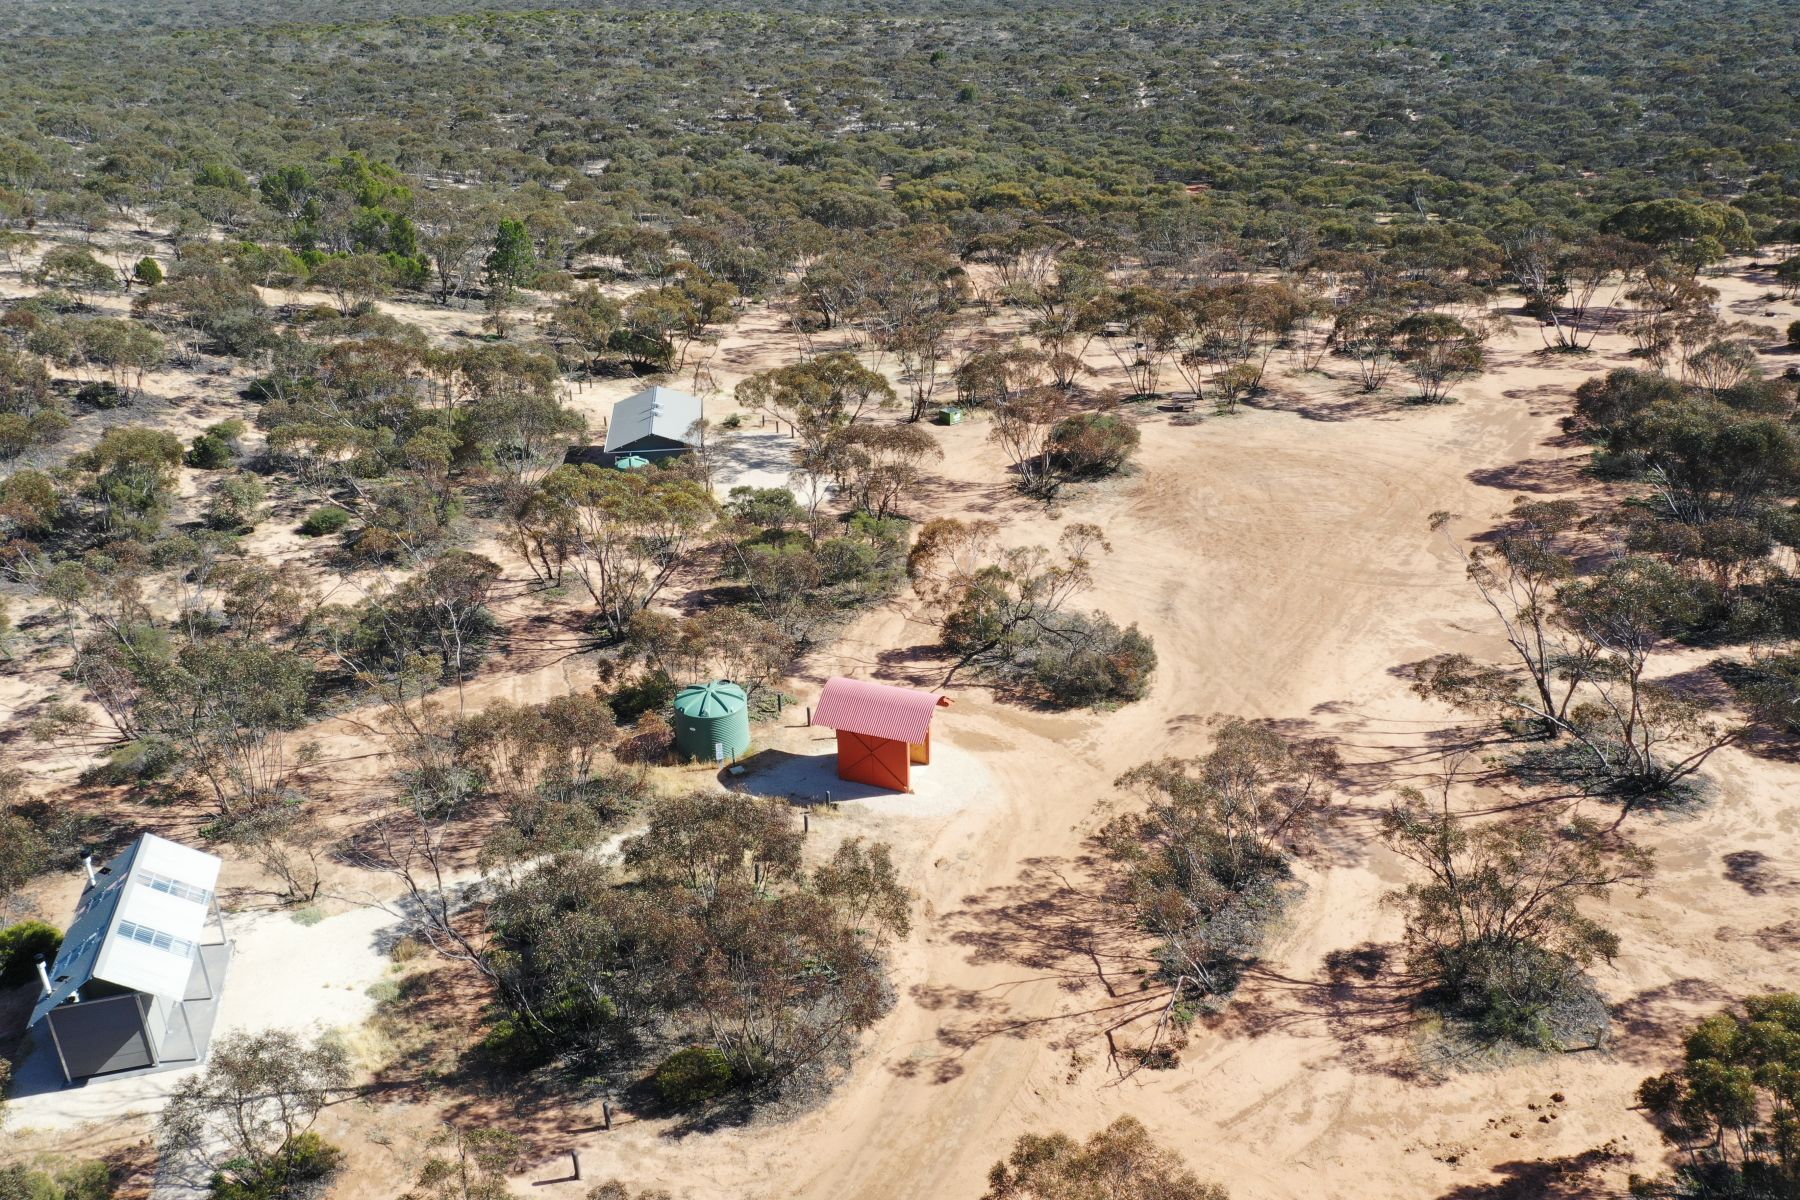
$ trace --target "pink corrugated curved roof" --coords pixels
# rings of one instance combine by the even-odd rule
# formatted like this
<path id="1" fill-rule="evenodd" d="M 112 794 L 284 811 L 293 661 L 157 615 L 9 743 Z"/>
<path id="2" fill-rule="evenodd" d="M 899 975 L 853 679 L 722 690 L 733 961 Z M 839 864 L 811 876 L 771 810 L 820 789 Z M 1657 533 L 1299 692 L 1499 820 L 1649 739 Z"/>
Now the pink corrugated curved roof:
<path id="1" fill-rule="evenodd" d="M 917 744 L 925 742 L 933 713 L 938 707 L 950 705 L 950 698 L 934 693 L 835 676 L 826 682 L 813 717 L 814 724 L 861 734 Z"/>

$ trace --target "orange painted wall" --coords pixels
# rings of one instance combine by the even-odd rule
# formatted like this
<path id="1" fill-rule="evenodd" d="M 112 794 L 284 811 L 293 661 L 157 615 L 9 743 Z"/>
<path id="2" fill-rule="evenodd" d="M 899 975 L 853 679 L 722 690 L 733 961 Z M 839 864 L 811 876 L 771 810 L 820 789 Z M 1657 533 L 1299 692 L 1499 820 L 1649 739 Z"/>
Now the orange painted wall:
<path id="1" fill-rule="evenodd" d="M 841 779 L 904 792 L 910 790 L 910 748 L 906 742 L 837 730 L 838 774 Z"/>

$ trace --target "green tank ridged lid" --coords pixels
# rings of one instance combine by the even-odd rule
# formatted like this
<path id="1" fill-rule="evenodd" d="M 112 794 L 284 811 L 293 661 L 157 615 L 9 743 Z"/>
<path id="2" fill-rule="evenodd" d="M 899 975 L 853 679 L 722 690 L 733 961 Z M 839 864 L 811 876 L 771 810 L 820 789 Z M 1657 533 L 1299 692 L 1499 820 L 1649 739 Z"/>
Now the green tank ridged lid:
<path id="1" fill-rule="evenodd" d="M 673 706 L 679 715 L 690 718 L 711 718 L 724 716 L 743 711 L 747 706 L 747 695 L 741 687 L 728 681 L 716 681 L 706 684 L 691 685 L 682 689 L 677 695 Z"/>

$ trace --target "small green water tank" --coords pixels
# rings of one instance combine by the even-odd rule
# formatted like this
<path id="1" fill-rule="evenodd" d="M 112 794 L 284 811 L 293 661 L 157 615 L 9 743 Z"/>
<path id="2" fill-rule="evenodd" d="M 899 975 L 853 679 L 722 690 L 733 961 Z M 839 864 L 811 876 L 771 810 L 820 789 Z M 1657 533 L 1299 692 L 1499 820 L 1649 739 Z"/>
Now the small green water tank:
<path id="1" fill-rule="evenodd" d="M 741 687 L 726 680 L 684 687 L 675 697 L 673 727 L 676 752 L 681 758 L 712 761 L 722 746 L 724 759 L 730 761 L 748 752 L 750 736 L 747 694 Z"/>

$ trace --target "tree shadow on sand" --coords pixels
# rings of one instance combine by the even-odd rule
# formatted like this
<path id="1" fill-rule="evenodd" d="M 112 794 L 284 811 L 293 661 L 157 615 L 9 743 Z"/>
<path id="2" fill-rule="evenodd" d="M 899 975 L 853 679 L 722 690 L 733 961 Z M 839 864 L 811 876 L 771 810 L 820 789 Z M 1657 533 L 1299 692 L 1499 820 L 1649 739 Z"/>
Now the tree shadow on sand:
<path id="1" fill-rule="evenodd" d="M 1690 976 L 1644 990 L 1612 1006 L 1612 1022 L 1607 1050 L 1617 1059 L 1655 1069 L 1667 1067 L 1678 1043 L 1702 1016 L 1727 1007 L 1735 998 L 1732 992 L 1710 981 Z"/>
<path id="2" fill-rule="evenodd" d="M 1262 963 L 1246 970 L 1243 984 L 1230 1005 L 1204 1023 L 1212 1032 L 1253 1039 L 1279 1034 L 1324 1037 L 1338 1047 L 1328 1061 L 1356 1072 L 1411 1081 L 1425 1076 L 1407 1041 L 1419 1022 L 1415 1004 L 1420 985 L 1396 965 L 1396 947 L 1367 942 L 1326 954 L 1317 972 L 1307 977 L 1290 976 Z"/>
<path id="3" fill-rule="evenodd" d="M 1784 874 L 1769 855 L 1759 849 L 1744 849 L 1725 853 L 1721 859 L 1724 869 L 1724 877 L 1750 895 L 1791 894 L 1800 890 L 1800 883 Z"/>
<path id="4" fill-rule="evenodd" d="M 1360 419 L 1395 418 L 1402 407 L 1391 395 L 1384 392 L 1367 392 L 1354 385 L 1336 388 L 1331 394 L 1310 394 L 1287 388 L 1273 387 L 1243 401 L 1243 407 L 1265 411 L 1289 412 L 1307 420 L 1322 422 L 1342 422 Z"/>
<path id="5" fill-rule="evenodd" d="M 1585 461 L 1577 458 L 1532 458 L 1495 467 L 1480 468 L 1468 473 L 1466 478 L 1476 484 L 1497 489 L 1547 495 L 1560 495 L 1577 489 L 1583 484 L 1585 476 Z M 1475 540 L 1488 542 L 1493 535 L 1485 534 Z"/>
<path id="6" fill-rule="evenodd" d="M 1171 1065 L 1184 1037 L 1170 1018 L 1171 988 L 1159 971 L 1152 940 L 1138 927 L 1098 846 L 1090 842 L 1084 855 L 1071 859 L 1028 859 L 1016 881 L 965 898 L 963 905 L 939 919 L 948 941 L 965 949 L 970 966 L 1019 969 L 980 988 L 922 984 L 911 991 L 916 1004 L 941 1015 L 934 1052 L 917 1055 L 892 1068 L 899 1074 L 945 1084 L 961 1075 L 966 1054 L 992 1039 L 1042 1040 L 1051 1048 L 1073 1050 L 1104 1041 L 1109 1062 L 1120 1079 L 1148 1066 Z M 1251 965 L 1239 993 L 1214 1016 L 1202 1018 L 1193 1028 L 1219 1036 L 1258 1038 L 1282 1032 L 1334 1042 L 1330 1061 L 1363 1072 L 1409 1078 L 1416 1072 L 1403 1036 L 1414 1022 L 1412 1002 L 1418 988 L 1391 966 L 1392 948 L 1367 944 L 1329 954 L 1315 977 L 1293 978 L 1265 965 Z"/>
<path id="7" fill-rule="evenodd" d="M 937 1052 L 896 1066 L 897 1073 L 948 1082 L 962 1073 L 961 1059 L 978 1045 L 996 1038 L 1045 1039 L 1052 1047 L 1072 1049 L 1094 1038 L 1112 1039 L 1128 1026 L 1155 1019 L 1168 1002 L 1168 988 L 1156 976 L 1149 944 L 1114 891 L 1104 863 L 1090 843 L 1089 852 L 1075 858 L 1027 859 L 1015 881 L 964 898 L 962 906 L 939 920 L 948 942 L 965 948 L 969 965 L 1021 967 L 1020 975 L 975 988 L 922 984 L 911 991 L 916 1003 L 945 1015 L 936 1032 Z M 1046 1001 L 1041 994 L 1046 983 L 1054 987 L 1058 999 Z"/>
<path id="8" fill-rule="evenodd" d="M 1437 1200 L 1578 1200 L 1611 1193 L 1598 1174 L 1603 1168 L 1632 1159 L 1631 1153 L 1610 1144 L 1576 1154 L 1546 1160 L 1502 1162 L 1490 1168 L 1502 1178 L 1486 1182 L 1460 1185 L 1442 1194 Z"/>

